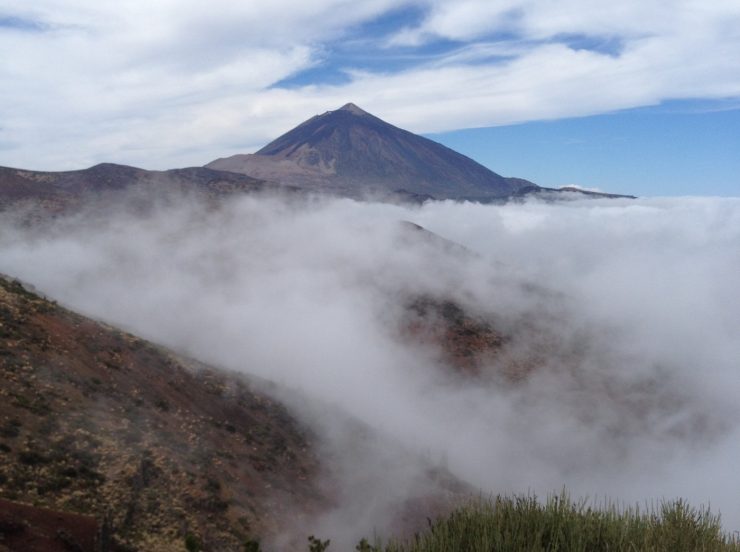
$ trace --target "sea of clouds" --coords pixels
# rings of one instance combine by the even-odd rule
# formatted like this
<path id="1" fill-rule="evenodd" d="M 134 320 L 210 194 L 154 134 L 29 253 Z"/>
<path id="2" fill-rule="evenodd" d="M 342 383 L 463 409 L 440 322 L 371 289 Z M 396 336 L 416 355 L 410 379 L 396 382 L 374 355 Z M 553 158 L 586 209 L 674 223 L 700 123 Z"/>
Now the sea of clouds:
<path id="1" fill-rule="evenodd" d="M 339 506 L 310 527 L 341 544 L 393 528 L 394 506 L 425 493 L 424 470 L 438 465 L 482 494 L 505 492 L 546 494 L 566 487 L 573 495 L 631 503 L 683 497 L 721 512 L 727 530 L 740 530 L 740 481 L 737 475 L 740 439 L 740 200 L 724 198 L 666 198 L 631 200 L 578 200 L 550 203 L 535 201 L 497 206 L 435 201 L 416 207 L 346 200 L 245 197 L 220 206 L 205 205 L 192 198 L 139 211 L 119 207 L 82 213 L 36 229 L 16 224 L 8 216 L 0 225 L 0 272 L 22 279 L 65 305 L 212 364 L 273 380 L 286 391 L 281 397 L 322 436 L 339 492 Z M 487 318 L 507 339 L 503 352 L 482 369 L 481 378 L 460 377 L 434 346 L 403 338 L 409 300 L 422 296 L 453 300 L 473 315 Z M 528 375 L 515 383 L 496 375 L 511 365 L 526 366 Z M 464 248 L 452 246 L 398 222 L 411 221 Z"/>

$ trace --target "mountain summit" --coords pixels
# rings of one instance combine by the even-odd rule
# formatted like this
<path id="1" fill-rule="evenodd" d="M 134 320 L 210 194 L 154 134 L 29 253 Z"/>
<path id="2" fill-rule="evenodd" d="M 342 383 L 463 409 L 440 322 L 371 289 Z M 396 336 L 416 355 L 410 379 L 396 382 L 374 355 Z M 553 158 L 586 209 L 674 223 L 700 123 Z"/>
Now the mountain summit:
<path id="1" fill-rule="evenodd" d="M 340 111 L 344 110 L 357 115 L 368 115 L 370 114 L 360 108 L 355 104 L 350 102 L 341 107 Z"/>
<path id="2" fill-rule="evenodd" d="M 537 189 L 535 185 L 525 180 L 503 177 L 469 158 L 438 143 L 394 126 L 374 116 L 351 102 L 338 109 L 314 116 L 265 146 L 254 154 L 242 154 L 216 160 L 208 164 L 208 168 L 241 173 L 258 178 L 356 197 L 372 194 L 406 194 L 437 199 L 462 199 L 491 200 L 518 195 L 522 189 Z"/>

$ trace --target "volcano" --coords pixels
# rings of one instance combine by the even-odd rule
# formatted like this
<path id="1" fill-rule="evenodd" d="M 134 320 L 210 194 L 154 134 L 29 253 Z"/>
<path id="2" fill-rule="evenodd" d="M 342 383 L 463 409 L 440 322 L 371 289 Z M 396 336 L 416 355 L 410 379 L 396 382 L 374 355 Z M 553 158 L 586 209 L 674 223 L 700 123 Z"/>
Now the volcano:
<path id="1" fill-rule="evenodd" d="M 568 188 L 555 189 L 540 186 L 520 178 L 504 177 L 471 159 L 434 141 L 394 126 L 363 110 L 352 102 L 339 109 L 314 116 L 268 144 L 254 154 L 240 154 L 218 159 L 200 167 L 154 171 L 104 162 L 88 169 L 60 172 L 41 172 L 0 166 L 0 212 L 33 203 L 44 212 L 58 213 L 72 210 L 103 196 L 112 202 L 116 193 L 135 190 L 149 197 L 174 192 L 194 193 L 213 199 L 248 193 L 274 192 L 295 194 L 320 193 L 363 200 L 421 203 L 427 200 L 452 200 L 491 203 L 531 196 L 547 201 L 582 198 L 630 198 L 634 197 Z"/>
<path id="2" fill-rule="evenodd" d="M 207 164 L 207 168 L 240 173 L 261 179 L 352 197 L 383 196 L 397 194 L 432 199 L 466 199 L 483 201 L 502 199 L 539 189 L 537 185 L 523 179 L 503 177 L 471 159 L 436 142 L 394 126 L 370 114 L 351 102 L 338 109 L 314 116 L 268 144 L 254 154 L 241 154 L 219 159 Z"/>

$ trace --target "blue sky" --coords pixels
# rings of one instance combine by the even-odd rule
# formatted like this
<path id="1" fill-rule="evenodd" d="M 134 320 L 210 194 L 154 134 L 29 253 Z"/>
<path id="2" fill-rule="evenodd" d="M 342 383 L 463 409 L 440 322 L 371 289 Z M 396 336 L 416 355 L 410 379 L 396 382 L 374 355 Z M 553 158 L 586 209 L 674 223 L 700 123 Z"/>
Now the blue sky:
<path id="1" fill-rule="evenodd" d="M 231 0 L 160 2 L 129 0 L 123 5 L 85 0 L 5 0 L 0 7 L 0 50 L 13 53 L 0 58 L 0 165 L 52 170 L 78 169 L 104 160 L 158 169 L 203 164 L 217 157 L 252 151 L 311 116 L 353 102 L 395 125 L 435 138 L 503 174 L 521 176 L 547 186 L 573 185 L 641 195 L 740 195 L 736 155 L 740 130 L 740 3 L 733 0 L 625 0 L 618 2 L 579 0 L 324 0 L 256 2 Z"/>
<path id="2" fill-rule="evenodd" d="M 427 136 L 473 158 L 501 174 L 523 177 L 548 187 L 574 185 L 618 193 L 655 196 L 694 195 L 740 196 L 740 109 L 727 107 L 727 102 L 708 102 L 683 101 L 666 103 L 656 107 L 631 109 L 608 114 L 487 128 L 470 129 L 431 135 Z"/>

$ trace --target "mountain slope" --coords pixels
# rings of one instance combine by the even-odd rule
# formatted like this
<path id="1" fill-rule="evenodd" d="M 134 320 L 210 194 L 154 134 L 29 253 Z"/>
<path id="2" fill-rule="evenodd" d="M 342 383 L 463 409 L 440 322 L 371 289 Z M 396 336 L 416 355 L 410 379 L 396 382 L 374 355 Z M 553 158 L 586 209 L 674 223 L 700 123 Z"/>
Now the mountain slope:
<path id="1" fill-rule="evenodd" d="M 328 503 L 312 482 L 319 471 L 318 459 L 312 451 L 312 434 L 295 421 L 286 410 L 247 379 L 209 369 L 135 337 L 76 314 L 34 294 L 16 282 L 0 276 L 0 372 L 3 382 L 0 392 L 0 497 L 77 513 L 108 516 L 118 538 L 142 550 L 182 550 L 185 536 L 192 533 L 214 550 L 239 550 L 247 537 L 274 533 L 298 503 L 303 512 L 319 511 Z"/>
<path id="2" fill-rule="evenodd" d="M 249 539 L 282 537 L 301 540 L 314 529 L 315 519 L 347 501 L 342 474 L 347 465 L 366 463 L 379 445 L 413 465 L 422 462 L 423 470 L 407 481 L 409 492 L 396 498 L 395 531 L 418 531 L 426 517 L 443 512 L 472 490 L 437 465 L 419 458 L 401 443 L 381 441 L 375 431 L 345 413 L 331 411 L 335 442 L 329 443 L 321 431 L 309 430 L 264 390 L 273 388 L 283 397 L 286 391 L 268 383 L 211 368 L 109 326 L 84 317 L 39 296 L 16 281 L 0 276 L 0 419 L 0 498 L 97 518 L 127 550 L 182 550 L 186 535 L 194 535 L 211 550 L 236 551 Z M 456 305 L 415 297 L 399 330 L 403 338 L 434 343 L 448 362 L 463 373 L 475 376 L 480 355 L 495 354 L 502 340 L 487 326 L 461 312 Z M 328 407 L 301 397 L 297 401 L 313 420 Z M 389 463 L 384 478 L 398 468 Z M 283 549 L 295 549 L 292 539 Z"/>
<path id="3" fill-rule="evenodd" d="M 472 198 L 484 200 L 510 197 L 523 188 L 537 186 L 524 180 L 502 177 L 471 159 L 440 144 L 389 124 L 350 103 L 337 110 L 315 116 L 270 143 L 255 154 L 238 155 L 213 161 L 205 166 L 214 169 L 237 172 L 283 183 L 306 186 L 317 190 L 339 192 L 344 195 L 357 196 L 402 192 L 440 199 L 457 199 Z"/>

